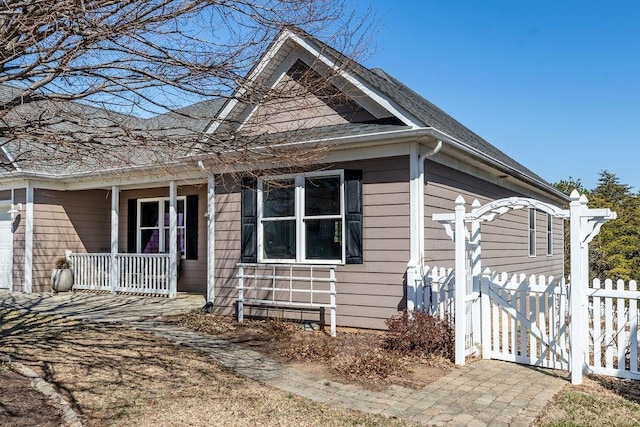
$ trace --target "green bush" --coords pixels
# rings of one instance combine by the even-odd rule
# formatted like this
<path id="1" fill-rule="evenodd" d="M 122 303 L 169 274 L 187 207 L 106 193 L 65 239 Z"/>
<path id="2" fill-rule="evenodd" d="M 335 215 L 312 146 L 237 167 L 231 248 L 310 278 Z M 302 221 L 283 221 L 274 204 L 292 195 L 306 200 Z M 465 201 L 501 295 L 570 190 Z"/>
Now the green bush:
<path id="1" fill-rule="evenodd" d="M 390 318 L 385 322 L 390 331 L 385 343 L 388 349 L 404 355 L 440 356 L 452 361 L 454 357 L 454 332 L 450 325 L 448 318 L 441 319 L 421 311 L 415 311 L 409 312 L 405 309 L 403 312 Z"/>

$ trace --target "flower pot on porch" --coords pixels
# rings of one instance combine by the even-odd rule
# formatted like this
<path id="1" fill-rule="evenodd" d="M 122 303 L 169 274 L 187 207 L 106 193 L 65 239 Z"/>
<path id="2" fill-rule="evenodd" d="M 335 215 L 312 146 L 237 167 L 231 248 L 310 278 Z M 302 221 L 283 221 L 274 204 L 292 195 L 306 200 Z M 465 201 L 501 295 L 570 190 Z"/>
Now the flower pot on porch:
<path id="1" fill-rule="evenodd" d="M 69 269 L 54 269 L 51 276 L 52 288 L 54 292 L 66 292 L 71 290 L 74 282 L 73 270 Z"/>
<path id="2" fill-rule="evenodd" d="M 73 286 L 74 280 L 73 272 L 70 268 L 70 264 L 69 260 L 63 257 L 57 260 L 55 266 L 56 268 L 52 270 L 51 278 L 52 290 L 55 292 L 66 292 L 71 290 Z"/>

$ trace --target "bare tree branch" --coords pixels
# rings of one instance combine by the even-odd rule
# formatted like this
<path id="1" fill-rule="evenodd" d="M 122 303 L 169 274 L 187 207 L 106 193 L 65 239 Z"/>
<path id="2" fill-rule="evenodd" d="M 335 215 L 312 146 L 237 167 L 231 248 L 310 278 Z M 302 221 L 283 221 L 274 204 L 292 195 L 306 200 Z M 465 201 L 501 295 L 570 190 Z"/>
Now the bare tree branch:
<path id="1" fill-rule="evenodd" d="M 217 100 L 230 98 L 236 88 L 244 88 L 240 102 L 250 105 L 261 103 L 293 110 L 292 101 L 306 96 L 300 85 L 273 89 L 247 80 L 247 76 L 260 55 L 284 26 L 291 25 L 321 36 L 338 48 L 362 48 L 353 40 L 360 40 L 362 20 L 356 20 L 341 0 L 146 0 L 0 0 L 0 143 L 17 163 L 51 169 L 71 159 L 88 168 L 170 161 L 189 155 L 208 155 L 226 162 L 230 159 L 249 168 L 270 157 L 282 163 L 299 164 L 323 151 L 322 147 L 297 151 L 291 148 L 283 159 L 282 152 L 269 149 L 291 138 L 290 132 L 269 132 L 255 122 L 251 132 L 235 133 L 232 119 L 224 132 L 206 136 L 202 133 L 222 103 Z M 313 93 L 326 100 L 337 97 L 331 74 L 295 77 L 310 86 Z M 198 108 L 181 108 L 196 102 L 206 102 Z"/>

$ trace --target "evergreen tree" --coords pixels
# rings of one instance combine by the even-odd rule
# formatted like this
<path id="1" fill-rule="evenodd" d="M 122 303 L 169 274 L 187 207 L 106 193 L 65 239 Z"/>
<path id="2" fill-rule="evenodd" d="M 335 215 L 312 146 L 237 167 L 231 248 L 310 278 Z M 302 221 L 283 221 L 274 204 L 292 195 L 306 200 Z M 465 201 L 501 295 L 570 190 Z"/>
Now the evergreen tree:
<path id="1" fill-rule="evenodd" d="M 587 190 L 579 179 L 570 178 L 554 184 L 559 190 L 568 195 L 575 189 L 588 197 L 590 208 L 609 208 L 617 213 L 618 218 L 603 225 L 599 234 L 590 244 L 590 274 L 591 278 L 609 279 L 640 280 L 640 193 L 633 193 L 631 186 L 620 182 L 619 177 L 604 169 L 600 174 L 597 186 L 591 191 Z M 570 244 L 569 227 L 568 222 L 565 226 L 565 274 L 569 275 L 570 259 Z"/>
<path id="2" fill-rule="evenodd" d="M 640 195 L 632 193 L 632 187 L 621 183 L 616 175 L 605 170 L 600 173 L 600 178 L 596 187 L 590 194 L 590 207 L 609 208 L 617 213 L 618 218 L 603 225 L 600 233 L 592 242 L 590 246 L 590 268 L 592 276 L 600 278 L 621 279 L 627 281 L 633 279 L 640 279 Z"/>

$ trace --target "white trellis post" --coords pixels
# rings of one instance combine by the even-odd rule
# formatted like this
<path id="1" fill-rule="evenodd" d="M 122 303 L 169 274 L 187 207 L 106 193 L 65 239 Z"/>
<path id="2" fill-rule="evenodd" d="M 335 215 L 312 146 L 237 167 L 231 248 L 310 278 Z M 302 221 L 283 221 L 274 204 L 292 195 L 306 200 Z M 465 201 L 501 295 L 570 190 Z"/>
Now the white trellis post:
<path id="1" fill-rule="evenodd" d="M 455 365 L 464 365 L 466 353 L 465 345 L 466 331 L 466 312 L 465 308 L 466 290 L 466 238 L 465 215 L 465 199 L 460 195 L 455 199 L 455 232 L 454 236 L 455 248 L 455 300 L 454 304 L 455 308 L 455 321 L 454 325 L 455 339 Z"/>
<path id="2" fill-rule="evenodd" d="M 471 292 L 480 294 L 480 277 L 482 272 L 481 253 L 481 224 L 479 219 L 475 218 L 471 223 L 471 233 L 469 238 L 471 246 L 471 263 L 472 287 Z M 481 338 L 481 318 L 480 299 L 478 298 L 473 301 L 471 313 L 472 313 L 471 325 L 472 327 L 472 335 L 474 340 L 473 344 L 476 345 Z M 472 204 L 472 212 L 473 216 L 481 206 L 479 201 L 475 199 Z"/>
<path id="3" fill-rule="evenodd" d="M 602 225 L 608 221 L 617 218 L 616 213 L 608 209 L 588 209 L 588 198 L 574 190 L 570 196 L 570 253 L 571 259 L 570 264 L 571 268 L 570 283 L 570 360 L 571 380 L 574 385 L 582 384 L 583 374 L 587 372 L 588 326 L 587 312 L 588 308 L 587 291 L 589 276 L 589 257 L 588 250 L 590 242 L 599 232 Z"/>
<path id="4" fill-rule="evenodd" d="M 570 298 L 569 304 L 570 306 L 570 367 L 572 384 L 582 384 L 582 369 L 584 353 L 586 342 L 587 327 L 583 324 L 582 311 L 587 308 L 582 306 L 581 295 L 583 281 L 586 279 L 582 277 L 583 270 L 582 267 L 581 246 L 582 246 L 580 237 L 581 231 L 581 217 L 584 209 L 577 192 L 571 193 L 570 214 Z"/>

